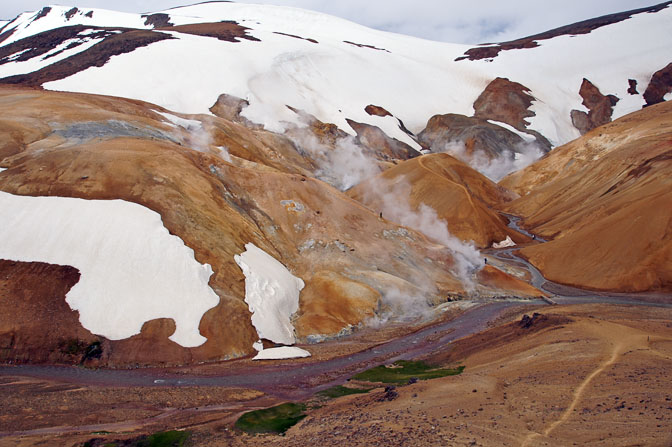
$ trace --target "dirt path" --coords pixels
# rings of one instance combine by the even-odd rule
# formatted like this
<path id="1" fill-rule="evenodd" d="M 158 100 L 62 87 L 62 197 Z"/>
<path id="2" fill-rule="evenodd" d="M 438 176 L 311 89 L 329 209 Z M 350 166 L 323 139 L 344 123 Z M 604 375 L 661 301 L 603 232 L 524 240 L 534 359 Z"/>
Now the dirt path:
<path id="1" fill-rule="evenodd" d="M 647 334 L 623 325 L 601 321 L 602 322 L 584 323 L 585 329 L 599 339 L 609 343 L 609 348 L 606 354 L 610 356 L 601 362 L 599 366 L 594 370 L 577 386 L 572 395 L 572 399 L 568 406 L 559 418 L 550 424 L 540 433 L 531 433 L 523 440 L 521 447 L 535 445 L 534 441 L 541 436 L 548 438 L 561 425 L 570 419 L 593 380 L 606 370 L 615 364 L 625 353 L 636 349 L 649 351 L 653 355 L 659 354 L 649 346 L 650 340 Z"/>

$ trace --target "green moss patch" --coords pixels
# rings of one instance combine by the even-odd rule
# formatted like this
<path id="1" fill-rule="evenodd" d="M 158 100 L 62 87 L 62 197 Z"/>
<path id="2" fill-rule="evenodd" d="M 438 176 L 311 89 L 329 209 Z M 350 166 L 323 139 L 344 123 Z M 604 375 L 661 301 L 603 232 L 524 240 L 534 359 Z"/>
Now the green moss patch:
<path id="1" fill-rule="evenodd" d="M 235 425 L 236 428 L 248 433 L 275 433 L 280 434 L 285 432 L 291 427 L 306 417 L 306 404 L 286 403 L 281 405 L 266 409 L 251 411 L 244 414 L 238 419 Z"/>
<path id="2" fill-rule="evenodd" d="M 357 380 L 378 383 L 376 382 L 402 385 L 407 383 L 412 379 L 425 380 L 461 374 L 465 367 L 461 366 L 452 369 L 442 368 L 437 368 L 420 361 L 407 361 L 401 360 L 389 365 L 381 365 L 357 374 L 353 378 Z"/>
<path id="3" fill-rule="evenodd" d="M 345 387 L 339 385 L 327 389 L 317 393 L 317 396 L 321 398 L 332 399 L 354 394 L 364 394 L 369 392 L 372 388 L 365 388 L 367 389 Z"/>

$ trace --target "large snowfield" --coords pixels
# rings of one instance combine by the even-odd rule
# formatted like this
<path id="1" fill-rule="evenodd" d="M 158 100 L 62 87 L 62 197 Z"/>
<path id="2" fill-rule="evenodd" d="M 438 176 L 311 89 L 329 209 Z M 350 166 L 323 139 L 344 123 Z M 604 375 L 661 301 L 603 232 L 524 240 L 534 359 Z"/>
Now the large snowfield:
<path id="1" fill-rule="evenodd" d="M 299 295 L 304 286 L 304 282 L 290 273 L 283 264 L 253 244 L 247 243 L 245 252 L 234 257 L 235 261 L 240 267 L 246 277 L 245 284 L 246 295 L 245 300 L 252 315 L 252 323 L 261 339 L 266 339 L 276 343 L 290 345 L 296 342 L 291 316 L 299 309 Z"/>
<path id="2" fill-rule="evenodd" d="M 184 347 L 196 347 L 207 341 L 199 332 L 199 324 L 204 313 L 219 304 L 219 298 L 208 285 L 212 270 L 209 264 L 199 264 L 194 258 L 194 252 L 179 238 L 170 234 L 163 224 L 159 214 L 140 205 L 120 200 L 91 200 L 57 197 L 39 197 L 17 196 L 0 191 L 0 259 L 74 266 L 81 272 L 80 280 L 67 294 L 66 301 L 72 309 L 79 312 L 81 325 L 93 333 L 115 340 L 128 338 L 139 333 L 145 322 L 160 318 L 173 318 L 177 327 L 170 339 Z"/>
<path id="3" fill-rule="evenodd" d="M 354 135 L 345 118 L 378 126 L 391 136 L 418 148 L 417 143 L 400 129 L 395 118 L 370 116 L 363 109 L 370 104 L 382 106 L 404 122 L 411 131 L 420 132 L 432 115 L 447 113 L 473 114 L 472 104 L 491 80 L 503 76 L 528 87 L 536 99 L 531 108 L 538 115 L 530 120 L 530 128 L 541 132 L 556 146 L 580 136 L 569 119 L 571 109 L 585 110 L 578 92 L 583 78 L 587 78 L 605 94 L 614 94 L 620 98 L 614 113 L 614 119 L 638 109 L 644 104 L 642 96 L 652 74 L 666 65 L 672 55 L 672 11 L 669 7 L 655 14 L 638 14 L 627 20 L 597 29 L 588 34 L 565 36 L 539 41 L 539 48 L 503 51 L 494 59 L 456 61 L 470 46 L 428 41 L 370 29 L 335 17 L 293 8 L 217 2 L 165 10 L 174 25 L 229 20 L 249 28 L 248 34 L 261 41 L 242 40 L 237 43 L 169 31 L 176 39 L 160 41 L 126 54 L 115 56 L 103 67 L 93 67 L 64 79 L 44 84 L 48 89 L 105 94 L 146 100 L 180 113 L 207 113 L 220 94 L 225 93 L 246 99 L 251 102 L 242 115 L 273 130 L 282 131 L 288 123 L 300 124 L 301 118 L 285 106 L 301 109 Z M 6 27 L 18 29 L 4 44 L 54 27 L 77 24 L 150 28 L 139 15 L 95 10 L 89 19 L 83 10 L 67 21 L 64 14 L 72 8 L 55 6 L 46 16 L 34 21 L 35 14 L 25 13 Z M 52 63 L 45 60 L 0 64 L 0 77 Z M 628 79 L 637 79 L 639 95 L 628 95 Z M 277 33 L 291 34 L 317 43 Z M 12 64 L 26 64 L 20 70 Z"/>

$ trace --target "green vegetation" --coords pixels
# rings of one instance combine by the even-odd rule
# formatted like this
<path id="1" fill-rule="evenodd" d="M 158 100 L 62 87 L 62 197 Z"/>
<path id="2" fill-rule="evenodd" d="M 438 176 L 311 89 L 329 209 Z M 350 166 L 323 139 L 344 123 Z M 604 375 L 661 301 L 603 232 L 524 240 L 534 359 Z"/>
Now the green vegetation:
<path id="1" fill-rule="evenodd" d="M 167 431 L 165 432 L 160 432 L 156 433 L 138 441 L 136 445 L 138 447 L 183 447 L 186 441 L 189 437 L 191 433 L 187 431 Z"/>
<path id="2" fill-rule="evenodd" d="M 98 439 L 93 439 L 88 441 L 83 444 L 83 447 L 97 447 L 95 446 L 108 447 L 130 446 L 137 447 L 183 447 L 192 433 L 188 431 L 175 431 L 158 432 L 148 436 L 145 436 L 128 441 L 116 441 L 108 442 Z"/>
<path id="3" fill-rule="evenodd" d="M 322 398 L 333 399 L 348 395 L 357 394 L 364 394 L 369 392 L 372 388 L 361 389 L 357 388 L 344 387 L 339 385 L 327 389 L 317 393 L 317 396 Z"/>
<path id="4" fill-rule="evenodd" d="M 305 417 L 306 405 L 304 404 L 287 403 L 266 409 L 251 411 L 244 414 L 237 420 L 235 427 L 248 433 L 275 433 L 282 434 Z"/>
<path id="5" fill-rule="evenodd" d="M 389 365 L 381 365 L 362 372 L 354 376 L 353 379 L 370 382 L 377 382 L 401 385 L 408 383 L 413 378 L 420 380 L 425 380 L 461 374 L 465 367 L 461 366 L 451 369 L 447 369 L 435 368 L 421 361 L 405 361 L 401 360 Z"/>

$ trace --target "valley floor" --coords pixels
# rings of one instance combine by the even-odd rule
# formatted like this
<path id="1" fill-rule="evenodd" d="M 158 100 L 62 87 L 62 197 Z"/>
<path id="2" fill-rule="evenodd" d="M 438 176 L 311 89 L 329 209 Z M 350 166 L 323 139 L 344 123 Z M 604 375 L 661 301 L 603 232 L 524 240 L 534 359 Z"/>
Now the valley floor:
<path id="1" fill-rule="evenodd" d="M 430 362 L 467 366 L 462 375 L 431 380 L 397 388 L 398 398 L 385 401 L 382 387 L 365 394 L 331 400 L 308 412 L 308 416 L 284 435 L 244 435 L 232 427 L 239 414 L 252 409 L 269 407 L 282 401 L 279 397 L 252 390 L 222 387 L 115 387 L 68 384 L 24 377 L 1 376 L 0 444 L 10 446 L 49 445 L 81 445 L 90 439 L 123 440 L 162 430 L 183 429 L 192 430 L 190 445 L 348 445 L 509 445 L 513 446 L 564 445 L 670 445 L 672 416 L 672 309 L 666 308 L 600 304 L 567 305 L 536 308 L 541 315 L 526 329 L 520 323 L 522 309 L 509 309 L 494 327 L 449 344 L 437 344 L 437 349 L 422 356 Z"/>

